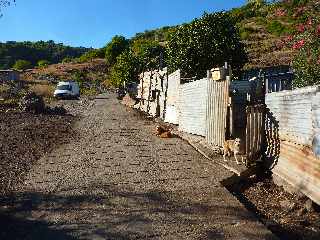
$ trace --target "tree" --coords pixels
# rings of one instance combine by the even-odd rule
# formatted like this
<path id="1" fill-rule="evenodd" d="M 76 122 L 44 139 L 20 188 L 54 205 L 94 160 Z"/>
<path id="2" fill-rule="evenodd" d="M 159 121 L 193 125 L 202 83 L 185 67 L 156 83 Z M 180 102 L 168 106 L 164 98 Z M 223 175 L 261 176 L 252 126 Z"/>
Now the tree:
<path id="1" fill-rule="evenodd" d="M 115 65 L 112 67 L 111 72 L 111 83 L 112 85 L 117 87 L 122 86 L 123 83 L 136 82 L 138 81 L 139 67 L 139 62 L 137 58 L 131 50 L 127 50 L 121 54 L 117 57 Z"/>
<path id="2" fill-rule="evenodd" d="M 125 37 L 116 35 L 112 38 L 111 42 L 108 43 L 106 47 L 105 57 L 108 64 L 111 65 L 115 64 L 117 57 L 129 48 L 129 39 L 128 41 Z"/>
<path id="3" fill-rule="evenodd" d="M 0 17 L 2 17 L 3 16 L 1 12 L 3 7 L 6 7 L 11 5 L 11 4 L 16 2 L 16 0 L 0 0 Z"/>
<path id="4" fill-rule="evenodd" d="M 0 43 L 0 69 L 7 69 L 12 67 L 17 60 L 22 59 L 26 60 L 32 63 L 33 67 L 37 65 L 38 61 L 42 60 L 46 60 L 53 64 L 61 62 L 65 57 L 76 58 L 93 49 L 91 49 L 80 47 L 75 47 L 65 46 L 61 43 L 55 43 L 52 41 L 43 41 L 31 42 L 27 41 L 21 42 L 9 41 L 5 43 Z"/>
<path id="5" fill-rule="evenodd" d="M 132 42 L 131 47 L 132 50 L 135 55 L 139 60 L 141 72 L 142 71 L 154 69 L 158 69 L 164 66 L 165 64 L 164 60 L 165 48 L 157 42 L 152 40 L 142 39 L 137 39 Z"/>
<path id="6" fill-rule="evenodd" d="M 292 48 L 296 50 L 297 53 L 293 61 L 293 67 L 295 71 L 295 77 L 293 83 L 294 87 L 302 87 L 316 85 L 320 85 L 320 17 L 316 15 L 317 16 L 310 16 L 306 23 L 302 26 L 306 26 L 297 35 L 293 37 Z"/>
<path id="7" fill-rule="evenodd" d="M 37 67 L 44 68 L 42 67 L 46 67 L 51 63 L 47 60 L 41 60 L 39 61 L 38 61 L 37 65 L 39 66 Z"/>
<path id="8" fill-rule="evenodd" d="M 206 76 L 206 71 L 214 67 L 223 65 L 225 62 L 229 62 L 235 70 L 240 70 L 246 61 L 246 55 L 243 44 L 242 44 L 237 30 L 230 16 L 225 13 L 217 13 L 209 14 L 205 13 L 200 19 L 195 19 L 189 24 L 182 25 L 175 30 L 170 34 L 167 46 L 167 63 L 170 71 L 181 69 L 184 76 L 191 77 L 195 76 L 199 78 Z"/>
<path id="9" fill-rule="evenodd" d="M 24 60 L 17 60 L 14 65 L 13 68 L 13 69 L 20 70 L 25 70 L 31 68 L 32 68 L 32 66 L 31 62 Z"/>
<path id="10" fill-rule="evenodd" d="M 264 5 L 265 4 L 265 0 L 247 0 L 248 4 L 251 4 L 252 5 L 257 9 Z"/>

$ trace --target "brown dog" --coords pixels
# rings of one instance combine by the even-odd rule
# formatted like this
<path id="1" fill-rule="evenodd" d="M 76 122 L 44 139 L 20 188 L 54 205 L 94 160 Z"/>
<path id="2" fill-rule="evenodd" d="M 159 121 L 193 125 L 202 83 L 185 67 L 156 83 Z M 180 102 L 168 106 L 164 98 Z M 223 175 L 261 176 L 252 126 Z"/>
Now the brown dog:
<path id="1" fill-rule="evenodd" d="M 169 138 L 173 137 L 173 133 L 172 135 L 171 130 L 159 125 L 157 125 L 156 130 L 156 135 L 160 137 L 161 138 Z"/>
<path id="2" fill-rule="evenodd" d="M 237 158 L 238 153 L 239 155 L 240 150 L 240 146 L 241 142 L 240 138 L 237 138 L 233 140 L 228 140 L 224 142 L 223 151 L 223 155 L 224 161 L 227 161 L 225 157 L 226 157 L 227 154 L 230 158 L 232 151 L 233 153 L 237 164 L 239 164 L 239 162 Z M 243 157 L 241 157 L 242 159 L 242 163 L 244 163 Z"/>

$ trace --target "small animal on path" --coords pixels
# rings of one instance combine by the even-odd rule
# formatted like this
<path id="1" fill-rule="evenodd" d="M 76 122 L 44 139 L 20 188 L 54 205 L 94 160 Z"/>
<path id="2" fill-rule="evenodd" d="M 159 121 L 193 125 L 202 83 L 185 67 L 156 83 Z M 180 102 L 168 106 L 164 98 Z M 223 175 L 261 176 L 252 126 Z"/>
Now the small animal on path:
<path id="1" fill-rule="evenodd" d="M 232 151 L 237 164 L 239 164 L 239 162 L 237 156 L 238 155 L 239 155 L 240 150 L 240 146 L 241 142 L 240 138 L 237 138 L 233 140 L 227 140 L 224 142 L 223 151 L 223 158 L 225 162 L 227 161 L 225 157 L 228 155 L 230 158 Z M 242 163 L 245 163 L 243 158 L 241 155 Z"/>
<path id="2" fill-rule="evenodd" d="M 156 136 L 159 136 L 161 138 L 172 138 L 173 136 L 172 132 L 170 131 L 172 130 L 159 125 L 157 125 L 156 128 Z"/>

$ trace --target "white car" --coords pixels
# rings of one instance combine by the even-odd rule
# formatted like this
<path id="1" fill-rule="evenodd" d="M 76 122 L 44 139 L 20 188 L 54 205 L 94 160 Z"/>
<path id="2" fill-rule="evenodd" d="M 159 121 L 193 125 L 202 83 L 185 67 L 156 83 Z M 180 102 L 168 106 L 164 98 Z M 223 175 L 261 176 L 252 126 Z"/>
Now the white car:
<path id="1" fill-rule="evenodd" d="M 78 83 L 77 83 L 73 81 L 66 81 L 64 82 L 60 82 L 58 83 L 55 91 L 54 92 L 54 97 L 59 98 L 65 99 L 68 98 L 76 98 L 80 97 L 80 89 Z"/>

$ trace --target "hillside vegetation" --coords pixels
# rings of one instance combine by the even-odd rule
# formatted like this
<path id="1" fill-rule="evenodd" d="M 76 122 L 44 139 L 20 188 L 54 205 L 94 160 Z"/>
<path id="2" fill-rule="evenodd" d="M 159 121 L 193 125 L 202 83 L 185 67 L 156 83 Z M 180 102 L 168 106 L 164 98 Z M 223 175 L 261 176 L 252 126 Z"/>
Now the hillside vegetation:
<path id="1" fill-rule="evenodd" d="M 297 75 L 295 86 L 315 85 L 320 81 L 320 60 L 319 56 L 320 42 L 320 22 L 319 18 L 320 6 L 320 0 L 288 0 L 267 2 L 260 0 L 250 1 L 242 7 L 232 9 L 226 12 L 205 14 L 189 23 L 177 26 L 165 27 L 138 33 L 130 39 L 120 36 L 114 36 L 112 40 L 100 49 L 78 49 L 62 48 L 58 51 L 52 51 L 50 56 L 37 59 L 38 69 L 30 76 L 37 77 L 47 75 L 54 76 L 59 79 L 71 79 L 80 77 L 81 81 L 92 80 L 91 76 L 96 76 L 94 67 L 85 71 L 80 67 L 78 75 L 69 70 L 61 74 L 61 68 L 67 69 L 71 66 L 85 66 L 97 64 L 100 70 L 102 61 L 105 67 L 105 71 L 98 71 L 99 81 L 105 85 L 122 86 L 124 82 L 138 81 L 138 73 L 167 66 L 171 72 L 179 68 L 183 70 L 184 77 L 203 76 L 206 69 L 223 64 L 224 60 L 230 62 L 235 70 L 242 70 L 284 65 L 293 65 Z M 34 56 L 27 50 L 24 55 Z M 57 62 L 61 64 L 47 66 L 48 64 Z M 10 58 L 18 59 L 13 53 Z M 36 65 L 36 60 L 32 60 L 32 64 Z M 82 51 L 83 55 L 76 55 Z M 7 54 L 1 55 L 8 58 Z M 39 59 L 48 61 L 38 61 Z M 40 42 L 36 44 L 41 46 Z"/>
<path id="2" fill-rule="evenodd" d="M 21 69 L 24 69 L 26 65 L 29 68 L 37 66 L 39 62 L 47 61 L 49 63 L 53 64 L 58 63 L 62 61 L 67 58 L 74 58 L 79 57 L 90 50 L 86 48 L 80 47 L 74 47 L 66 46 L 61 43 L 58 44 L 53 41 L 46 41 L 30 42 L 29 41 L 21 42 L 9 41 L 5 43 L 0 43 L 0 69 L 8 69 L 14 67 L 17 62 L 25 61 L 26 64 L 22 65 Z M 19 69 L 21 65 L 17 64 Z"/>

